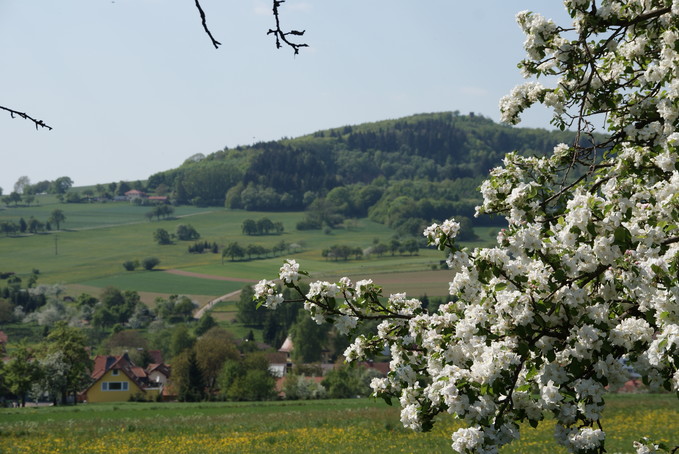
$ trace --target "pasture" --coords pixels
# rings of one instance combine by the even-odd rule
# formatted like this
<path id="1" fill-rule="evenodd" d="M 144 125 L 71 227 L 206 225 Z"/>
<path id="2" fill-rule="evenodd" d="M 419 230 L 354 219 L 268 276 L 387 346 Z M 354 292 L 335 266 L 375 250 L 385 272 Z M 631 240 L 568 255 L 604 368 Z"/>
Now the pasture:
<path id="1" fill-rule="evenodd" d="M 6 207 L 0 210 L 0 221 L 34 218 L 45 221 L 55 208 L 62 209 L 66 217 L 60 231 L 12 236 L 0 236 L 0 271 L 13 271 L 23 278 L 36 269 L 40 271 L 39 284 L 64 284 L 74 296 L 81 287 L 102 288 L 108 285 L 155 294 L 181 293 L 202 296 L 218 296 L 243 287 L 243 283 L 171 275 L 161 271 L 176 269 L 220 277 L 226 277 L 253 281 L 275 277 L 284 257 L 294 258 L 316 278 L 331 279 L 346 275 L 358 278 L 372 278 L 379 284 L 385 285 L 385 293 L 404 290 L 413 295 L 443 296 L 447 291 L 445 272 L 431 272 L 444 257 L 434 249 L 421 249 L 417 255 L 386 255 L 340 261 L 325 259 L 320 255 L 323 249 L 335 244 L 345 244 L 353 247 L 368 248 L 377 240 L 387 243 L 395 233 L 385 226 L 366 219 L 352 221 L 350 229 L 337 229 L 328 234 L 318 230 L 297 231 L 294 226 L 304 217 L 304 213 L 268 213 L 184 206 L 176 207 L 172 219 L 148 221 L 144 214 L 151 208 L 123 202 L 76 204 L 61 204 L 54 197 L 40 196 L 36 205 L 28 207 Z M 152 237 L 155 230 L 161 228 L 173 234 L 179 224 L 191 224 L 201 235 L 201 240 L 224 245 L 234 241 L 242 245 L 255 244 L 270 248 L 282 241 L 298 246 L 281 256 L 239 261 L 222 260 L 221 254 L 190 254 L 187 249 L 194 241 L 176 241 L 170 245 L 158 245 Z M 283 223 L 285 231 L 282 235 L 246 236 L 240 231 L 244 219 L 258 220 L 264 217 Z M 160 258 L 158 271 L 125 271 L 121 264 L 128 260 L 141 260 L 147 257 Z M 480 241 L 469 245 L 475 246 L 487 243 L 496 229 L 477 228 Z M 398 271 L 397 286 L 390 274 Z"/>
<path id="2" fill-rule="evenodd" d="M 346 400 L 261 402 L 253 403 L 144 403 L 86 404 L 73 407 L 54 407 L 11 409 L 0 409 L 0 452 L 15 453 L 125 453 L 169 451 L 179 453 L 301 453 L 341 453 L 394 452 L 413 453 L 450 452 L 450 435 L 461 424 L 447 416 L 441 417 L 430 433 L 416 433 L 401 427 L 398 408 L 370 399 L 350 399 Z M 608 435 L 606 447 L 610 453 L 633 452 L 632 442 L 645 434 L 668 443 L 676 443 L 679 432 L 679 404 L 674 394 L 609 395 L 603 425 Z M 562 453 L 566 450 L 553 441 L 553 422 L 545 421 L 536 429 L 524 426 L 520 440 L 502 450 L 502 454 L 525 453 Z"/>

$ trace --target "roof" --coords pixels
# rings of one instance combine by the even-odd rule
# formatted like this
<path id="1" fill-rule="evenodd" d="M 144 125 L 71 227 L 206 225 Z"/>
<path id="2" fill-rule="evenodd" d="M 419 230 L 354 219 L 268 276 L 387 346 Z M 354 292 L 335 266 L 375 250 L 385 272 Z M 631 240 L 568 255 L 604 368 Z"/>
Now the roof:
<path id="1" fill-rule="evenodd" d="M 156 363 L 158 364 L 163 363 L 162 353 L 161 350 L 147 350 L 148 355 L 151 359 L 152 363 Z"/>
<path id="2" fill-rule="evenodd" d="M 138 366 L 132 366 L 131 369 L 135 377 L 140 378 L 145 378 L 148 376 L 147 375 L 144 369 Z"/>
<path id="3" fill-rule="evenodd" d="M 381 373 L 381 374 L 386 376 L 390 369 L 388 362 L 379 362 L 368 361 L 364 362 L 360 362 L 358 365 L 367 369 L 374 369 Z"/>
<path id="4" fill-rule="evenodd" d="M 266 354 L 266 357 L 270 365 L 271 364 L 287 364 L 288 360 L 288 355 L 284 352 L 272 352 Z"/>
<path id="5" fill-rule="evenodd" d="M 149 374 L 156 372 L 160 373 L 169 378 L 171 371 L 170 367 L 160 361 L 151 364 L 145 369 L 134 364 L 126 353 L 122 355 L 115 356 L 109 355 L 97 355 L 94 360 L 94 366 L 91 374 L 92 382 L 81 394 L 85 394 L 110 370 L 120 370 L 135 384 L 142 390 L 144 390 L 157 384 L 149 382 Z M 162 359 L 159 351 L 155 350 L 149 351 L 153 358 Z"/>
<path id="6" fill-rule="evenodd" d="M 93 370 L 91 374 L 93 382 L 88 389 L 101 378 L 110 370 L 120 370 L 142 390 L 144 387 L 140 380 L 145 378 L 146 374 L 143 369 L 134 365 L 127 354 L 126 352 L 125 354 L 116 356 L 106 355 L 99 355 L 95 357 Z"/>
<path id="7" fill-rule="evenodd" d="M 292 352 L 293 348 L 294 348 L 292 340 L 290 336 L 287 336 L 281 348 L 277 351 L 288 353 Z"/>
<path id="8" fill-rule="evenodd" d="M 148 365 L 146 369 L 146 373 L 149 375 L 153 373 L 153 372 L 157 372 L 162 374 L 169 378 L 170 374 L 170 367 L 163 363 L 153 363 Z"/>

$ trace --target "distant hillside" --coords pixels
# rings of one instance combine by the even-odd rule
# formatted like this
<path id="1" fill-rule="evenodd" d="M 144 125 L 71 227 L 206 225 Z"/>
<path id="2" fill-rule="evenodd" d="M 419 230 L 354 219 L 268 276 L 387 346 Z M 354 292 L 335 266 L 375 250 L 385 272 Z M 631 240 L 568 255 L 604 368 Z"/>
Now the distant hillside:
<path id="1" fill-rule="evenodd" d="M 491 168 L 497 166 L 508 151 L 540 155 L 550 151 L 556 143 L 573 141 L 573 133 L 535 129 L 522 129 L 498 124 L 484 117 L 447 112 L 415 115 L 409 117 L 319 131 L 310 135 L 223 150 L 209 155 L 194 155 L 178 168 L 154 174 L 147 179 L 150 191 L 160 187 L 171 192 L 176 202 L 203 205 L 222 205 L 249 210 L 276 211 L 310 209 L 322 212 L 313 222 L 332 224 L 332 215 L 351 216 L 370 216 L 374 219 L 394 226 L 408 218 L 417 220 L 408 230 L 416 231 L 415 224 L 454 215 L 471 216 L 479 198 L 476 189 Z"/>

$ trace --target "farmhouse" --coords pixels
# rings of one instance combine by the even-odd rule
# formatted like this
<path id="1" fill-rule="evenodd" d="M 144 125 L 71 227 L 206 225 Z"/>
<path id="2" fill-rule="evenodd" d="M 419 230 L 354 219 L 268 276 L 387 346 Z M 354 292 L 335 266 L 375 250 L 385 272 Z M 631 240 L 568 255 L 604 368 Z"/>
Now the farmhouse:
<path id="1" fill-rule="evenodd" d="M 268 353 L 267 357 L 269 364 L 269 371 L 274 377 L 279 378 L 284 376 L 291 371 L 292 367 L 292 363 L 290 359 L 288 354 L 279 351 L 279 352 Z"/>
<path id="2" fill-rule="evenodd" d="M 170 374 L 170 370 L 168 366 L 162 363 L 152 363 L 147 367 L 146 371 L 149 382 L 155 384 L 159 384 L 163 386 L 167 385 Z"/>
<path id="3" fill-rule="evenodd" d="M 155 399 L 162 393 L 170 373 L 169 367 L 164 364 L 151 364 L 146 370 L 135 365 L 126 353 L 119 356 L 99 355 L 95 358 L 93 370 L 91 374 L 92 382 L 90 386 L 81 393 L 81 399 L 87 402 L 112 402 L 127 401 L 133 398 Z"/>
<path id="4" fill-rule="evenodd" d="M 147 195 L 143 192 L 138 190 L 133 189 L 128 191 L 124 193 L 125 198 L 130 201 L 134 201 L 136 199 L 145 198 L 146 196 Z"/>

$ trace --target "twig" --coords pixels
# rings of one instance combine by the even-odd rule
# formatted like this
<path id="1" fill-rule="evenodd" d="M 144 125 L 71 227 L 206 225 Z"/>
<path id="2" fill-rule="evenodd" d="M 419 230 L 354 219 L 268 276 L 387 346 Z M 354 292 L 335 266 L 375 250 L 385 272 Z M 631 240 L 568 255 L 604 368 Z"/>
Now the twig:
<path id="1" fill-rule="evenodd" d="M 14 118 L 16 115 L 24 119 L 31 121 L 35 124 L 36 130 L 40 127 L 45 128 L 52 130 L 53 128 L 45 123 L 41 120 L 38 120 L 23 112 L 20 112 L 0 105 L 0 109 L 4 110 L 10 113 L 10 117 Z"/>
<path id="2" fill-rule="evenodd" d="M 217 50 L 220 45 L 222 44 L 214 38 L 206 23 L 206 17 L 204 12 L 199 2 L 199 0 L 195 0 L 195 3 L 201 17 L 203 27 L 205 31 L 211 40 L 213 45 Z"/>
<path id="3" fill-rule="evenodd" d="M 276 29 L 269 29 L 267 35 L 272 34 L 276 37 L 276 45 L 279 50 L 282 46 L 281 41 L 291 47 L 294 51 L 295 56 L 299 53 L 299 49 L 303 47 L 308 47 L 308 45 L 304 43 L 294 43 L 288 40 L 287 35 L 300 36 L 304 36 L 305 30 L 300 31 L 296 30 L 292 30 L 288 32 L 284 32 L 281 28 L 278 8 L 286 0 L 273 0 L 273 12 L 276 23 Z"/>

